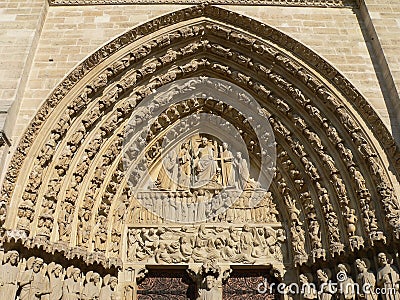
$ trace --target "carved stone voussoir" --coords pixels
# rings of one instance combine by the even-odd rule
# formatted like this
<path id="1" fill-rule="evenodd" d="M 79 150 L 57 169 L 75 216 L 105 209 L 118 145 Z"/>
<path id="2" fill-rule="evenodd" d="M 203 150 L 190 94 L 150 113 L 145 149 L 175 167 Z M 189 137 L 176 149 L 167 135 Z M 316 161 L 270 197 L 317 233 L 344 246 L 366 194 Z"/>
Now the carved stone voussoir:
<path id="1" fill-rule="evenodd" d="M 106 4 L 111 5 L 134 4 L 191 4 L 195 5 L 204 3 L 217 5 L 265 5 L 294 6 L 317 7 L 353 7 L 357 5 L 357 1 L 353 0 L 297 0 L 293 1 L 287 0 L 211 0 L 207 1 L 203 0 L 132 0 L 49 0 L 50 4 L 55 6 L 70 5 L 91 5 Z"/>
<path id="2" fill-rule="evenodd" d="M 67 78 L 54 92 L 48 100 L 42 107 L 27 131 L 19 146 L 11 164 L 13 168 L 9 170 L 5 180 L 4 189 L 5 201 L 8 202 L 11 194 L 15 185 L 15 180 L 21 167 L 23 158 L 37 133 L 45 119 L 43 116 L 47 115 L 49 110 L 57 104 L 73 86 L 89 72 L 95 66 L 106 58 L 110 56 L 122 46 L 132 42 L 142 36 L 159 29 L 159 25 L 154 24 L 154 26 L 140 26 L 121 36 L 92 55 L 73 72 Z M 279 45 L 284 44 L 286 48 L 308 61 L 324 75 L 334 81 L 338 89 L 355 101 L 360 108 L 362 114 L 369 116 L 374 113 L 369 111 L 370 108 L 363 98 L 356 92 L 346 80 L 332 71 L 333 67 L 330 66 L 310 50 L 292 40 L 287 44 L 288 37 L 282 33 L 276 32 L 272 29 L 266 30 L 266 25 L 255 26 L 255 21 L 243 16 L 235 14 L 227 14 L 227 11 L 217 7 L 208 5 L 188 8 L 181 11 L 171 13 L 170 15 L 175 17 L 168 20 L 181 21 L 202 15 L 219 19 L 223 21 L 239 23 L 245 28 L 255 28 L 256 33 Z M 382 145 L 387 149 L 391 148 L 394 144 L 393 140 L 388 132 L 382 123 L 378 121 L 378 117 L 374 115 L 377 121 L 368 123 L 379 127 L 376 135 L 383 136 L 378 140 L 382 141 Z M 81 97 L 85 98 L 96 89 L 94 85 Z M 157 24 L 168 24 L 167 16 L 163 16 Z M 316 3 L 318 1 L 299 1 L 290 1 L 291 4 L 301 5 L 296 2 Z M 328 3 L 335 4 L 341 2 L 336 0 L 328 1 L 321 1 L 317 3 Z M 90 4 L 90 0 L 82 1 L 86 4 Z M 107 4 L 107 1 L 102 1 L 101 4 Z M 70 2 L 79 3 L 79 0 Z M 54 4 L 59 1 L 50 1 Z M 276 1 L 279 2 L 288 2 L 286 1 Z M 399 154 L 394 153 L 394 156 Z"/>

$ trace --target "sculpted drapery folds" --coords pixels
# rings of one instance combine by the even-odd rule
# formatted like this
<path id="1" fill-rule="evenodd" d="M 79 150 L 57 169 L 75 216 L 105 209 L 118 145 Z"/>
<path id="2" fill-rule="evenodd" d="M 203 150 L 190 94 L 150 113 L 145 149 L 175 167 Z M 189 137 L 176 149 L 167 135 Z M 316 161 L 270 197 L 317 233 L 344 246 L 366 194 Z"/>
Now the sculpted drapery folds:
<path id="1" fill-rule="evenodd" d="M 98 273 L 94 272 L 88 272 L 86 276 L 86 283 L 83 290 L 82 295 L 82 299 L 88 300 L 93 299 L 99 299 L 100 295 L 101 284 L 100 280 L 100 276 Z"/>
<path id="2" fill-rule="evenodd" d="M 162 264 L 190 262 L 201 263 L 208 259 L 212 259 L 216 261 L 236 263 L 253 263 L 257 261 L 261 261 L 269 258 L 277 261 L 282 262 L 287 255 L 284 245 L 286 239 L 286 235 L 284 229 L 275 229 L 267 227 L 251 227 L 245 223 L 241 231 L 233 227 L 225 228 L 216 228 L 200 225 L 197 230 L 193 229 L 187 231 L 177 228 L 170 228 L 162 227 L 157 229 L 151 228 L 142 230 L 133 228 L 129 230 L 129 241 L 127 247 L 127 252 L 128 260 L 132 262 L 150 262 L 154 261 Z"/>
<path id="3" fill-rule="evenodd" d="M 377 294 L 375 293 L 376 281 L 375 275 L 369 270 L 368 269 L 366 261 L 362 259 L 356 259 L 355 264 L 358 274 L 356 279 L 359 286 L 370 286 L 370 287 L 369 291 L 361 291 L 358 296 L 358 299 L 375 300 L 377 299 Z"/>
<path id="4" fill-rule="evenodd" d="M 68 300 L 79 300 L 81 296 L 80 270 L 77 268 L 72 267 L 74 266 L 70 266 L 66 271 L 66 278 L 64 283 L 63 284 L 63 299 Z"/>
<path id="5" fill-rule="evenodd" d="M 192 159 L 189 148 L 189 144 L 186 142 L 182 144 L 181 149 L 178 156 L 180 169 L 179 172 L 179 189 L 186 190 L 190 185 L 191 177 L 192 173 L 191 166 L 191 161 Z"/>
<path id="6" fill-rule="evenodd" d="M 103 277 L 96 272 L 89 271 L 85 274 L 78 268 L 71 266 L 65 268 L 59 263 L 55 262 L 45 263 L 43 259 L 31 256 L 26 258 L 21 258 L 17 250 L 9 250 L 4 255 L 4 260 L 2 265 L 0 265 L 0 291 L 1 299 L 16 300 L 14 299 L 35 300 L 91 300 L 95 299 L 104 300 L 121 300 L 121 293 L 117 290 L 118 280 L 115 276 L 108 274 Z"/>
<path id="7" fill-rule="evenodd" d="M 356 293 L 355 283 L 351 277 L 349 275 L 350 267 L 344 264 L 340 264 L 337 266 L 338 272 L 338 273 L 343 274 L 343 279 L 339 280 L 338 291 L 338 298 L 342 300 L 349 299 L 347 300 L 355 299 Z"/>
<path id="8" fill-rule="evenodd" d="M 43 269 L 43 259 L 31 257 L 31 263 L 28 259 L 27 266 L 27 270 L 21 274 L 20 284 L 21 288 L 20 299 L 23 300 L 28 300 L 45 299 L 50 293 L 50 285 L 48 277 L 45 275 L 45 271 Z"/>
<path id="9" fill-rule="evenodd" d="M 378 253 L 378 263 L 380 267 L 377 272 L 377 278 L 376 285 L 383 290 L 390 291 L 383 295 L 383 299 L 388 300 L 394 300 L 400 298 L 400 292 L 399 288 L 400 282 L 400 274 L 397 268 L 389 263 L 387 257 L 385 253 Z"/>
<path id="10" fill-rule="evenodd" d="M 250 175 L 249 171 L 248 162 L 242 157 L 242 153 L 240 152 L 239 151 L 236 155 L 236 161 L 235 163 L 237 166 L 239 178 L 239 184 L 242 189 L 245 189 L 250 179 Z"/>
<path id="11" fill-rule="evenodd" d="M 216 286 L 216 279 L 213 275 L 209 275 L 205 278 L 203 283 L 204 287 L 199 290 L 199 295 L 197 299 L 198 300 L 209 300 L 218 299 L 219 292 Z"/>
<path id="12" fill-rule="evenodd" d="M 160 172 L 159 172 L 157 180 L 157 183 L 162 190 L 175 190 L 177 185 L 178 173 L 177 157 L 174 152 L 170 152 L 164 160 L 163 160 Z"/>
<path id="13" fill-rule="evenodd" d="M 317 299 L 317 297 L 318 293 L 317 290 L 314 285 L 313 287 L 312 279 L 312 275 L 310 274 L 300 274 L 299 277 L 299 281 L 300 285 L 304 292 L 302 294 L 301 298 L 304 299 L 310 300 Z"/>
<path id="14" fill-rule="evenodd" d="M 204 275 L 199 282 L 198 291 L 198 299 L 215 299 L 211 296 L 221 292 L 217 287 L 224 283 L 224 278 L 229 277 L 229 272 L 218 270 L 220 276 L 215 275 L 213 280 L 207 280 L 209 275 L 214 274 L 209 269 L 211 264 L 218 265 L 222 262 L 229 262 L 245 264 L 257 264 L 258 259 L 264 259 L 270 255 L 279 254 L 273 257 L 281 262 L 286 253 L 277 253 L 283 250 L 282 246 L 285 239 L 281 239 L 280 228 L 276 233 L 270 228 L 252 228 L 246 225 L 242 233 L 234 227 L 228 228 L 226 232 L 200 226 L 197 231 L 190 234 L 177 228 L 171 229 L 160 228 L 156 231 L 153 227 L 149 232 L 141 230 L 141 234 L 139 238 L 148 249 L 136 249 L 144 255 L 135 258 L 151 262 L 151 251 L 154 251 L 159 263 L 165 264 L 183 262 L 191 264 L 188 272 L 196 271 Z M 94 271 L 83 272 L 78 268 L 71 266 L 66 269 L 59 263 L 52 262 L 47 265 L 41 258 L 34 257 L 20 258 L 17 251 L 11 250 L 5 253 L 3 263 L 0 267 L 0 292 L 9 299 L 53 299 L 80 300 L 84 299 L 115 300 L 126 299 L 118 288 L 118 279 L 110 274 L 103 276 Z M 373 267 L 374 271 L 370 271 L 370 263 L 368 259 L 356 259 L 354 263 L 355 274 L 349 271 L 351 267 L 347 264 L 339 264 L 335 267 L 320 269 L 310 274 L 301 274 L 298 279 L 300 285 L 303 289 L 302 298 L 309 299 L 331 299 L 335 297 L 339 299 L 367 299 L 376 300 L 379 293 L 384 299 L 398 299 L 398 286 L 400 279 L 398 269 L 390 261 L 385 253 L 378 253 L 377 262 Z M 200 264 L 204 270 L 196 270 Z M 195 258 L 198 265 L 192 263 Z M 176 235 L 181 237 L 176 242 Z M 315 288 L 320 287 L 320 294 Z M 248 252 L 242 254 L 241 249 Z"/>
<path id="15" fill-rule="evenodd" d="M 229 149 L 228 147 L 229 147 L 228 143 L 223 143 L 222 161 L 223 159 L 222 176 L 224 179 L 224 186 L 233 187 L 234 187 L 236 183 L 234 165 L 234 158 L 232 153 Z"/>
<path id="16" fill-rule="evenodd" d="M 65 274 L 63 268 L 60 264 L 52 263 L 51 262 L 48 266 L 48 271 L 50 287 L 49 299 L 60 300 L 62 299 L 63 293 L 63 287 Z"/>
<path id="17" fill-rule="evenodd" d="M 197 153 L 196 154 L 197 159 L 198 157 L 196 168 L 197 174 L 196 185 L 200 187 L 208 183 L 212 180 L 214 176 L 217 172 L 217 164 L 214 159 L 214 155 L 215 149 L 209 143 L 206 137 L 203 137 Z"/>
<path id="18" fill-rule="evenodd" d="M 4 255 L 3 263 L 0 267 L 0 299 L 14 299 L 16 296 L 19 280 L 18 276 L 19 274 L 19 270 L 18 266 L 19 260 L 19 253 L 16 251 L 9 251 Z"/>
<path id="19" fill-rule="evenodd" d="M 320 269 L 316 272 L 319 285 L 319 295 L 318 299 L 323 300 L 329 300 L 333 298 L 334 292 L 332 287 L 332 283 L 330 281 L 331 273 L 329 269 L 325 269 L 325 270 Z"/>
<path id="20" fill-rule="evenodd" d="M 230 190 L 251 189 L 257 188 L 260 184 L 250 177 L 249 163 L 245 157 L 242 157 L 242 153 L 237 151 L 234 157 L 233 151 L 228 150 L 229 146 L 227 142 L 221 141 L 216 137 L 211 136 L 207 137 L 200 135 L 194 135 L 176 147 L 169 150 L 164 155 L 157 176 L 155 184 L 159 189 L 169 191 L 188 191 L 194 188 L 197 196 L 202 197 L 205 191 L 210 188 L 210 184 L 214 184 L 214 187 L 221 186 Z M 156 160 L 165 149 L 155 144 L 150 151 L 155 151 L 157 155 L 148 153 L 149 161 L 150 165 L 155 164 Z M 199 208 L 203 201 L 198 201 Z M 170 109 L 178 109 L 172 106 Z"/>
<path id="21" fill-rule="evenodd" d="M 118 281 L 116 277 L 112 276 L 106 275 L 104 279 L 103 284 L 104 285 L 101 289 L 99 297 L 99 300 L 116 300 L 119 298 L 117 294 L 117 287 Z"/>

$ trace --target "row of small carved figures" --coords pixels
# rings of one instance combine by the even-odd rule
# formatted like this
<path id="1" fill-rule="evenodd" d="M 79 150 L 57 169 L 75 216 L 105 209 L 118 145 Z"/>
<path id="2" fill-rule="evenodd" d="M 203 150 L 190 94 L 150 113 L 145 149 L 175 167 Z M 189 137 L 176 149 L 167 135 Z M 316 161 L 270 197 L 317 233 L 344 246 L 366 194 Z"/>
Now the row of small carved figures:
<path id="1" fill-rule="evenodd" d="M 229 201 L 220 203 L 217 198 L 217 200 L 208 200 L 208 202 L 203 201 L 195 202 L 197 200 L 193 198 L 189 200 L 192 202 L 182 202 L 178 199 L 174 198 L 166 198 L 161 201 L 143 202 L 143 206 L 152 211 L 156 212 L 160 215 L 162 210 L 163 214 L 168 214 L 164 212 L 173 210 L 174 212 L 187 211 L 196 211 L 198 206 L 204 206 L 205 211 L 210 213 L 218 211 L 224 211 L 228 209 L 243 210 L 249 210 L 262 209 L 271 214 L 276 216 L 280 213 L 276 209 L 274 203 L 259 203 L 254 206 L 250 206 L 250 204 L 244 204 L 237 201 L 233 203 Z M 138 208 L 142 206 L 137 205 Z"/>
<path id="2" fill-rule="evenodd" d="M 65 268 L 59 264 L 52 262 L 48 265 L 40 258 L 32 256 L 27 259 L 21 259 L 17 251 L 11 250 L 4 254 L 3 259 L 3 263 L 0 267 L 0 299 L 18 299 L 25 300 L 38 299 L 45 299 L 57 300 L 66 299 L 87 300 L 91 299 L 106 300 L 117 299 L 117 291 L 118 279 L 108 274 L 102 278 L 97 272 L 90 271 L 85 274 L 78 268 L 73 266 Z"/>
<path id="3" fill-rule="evenodd" d="M 141 193 L 137 195 L 137 200 L 146 207 L 160 207 L 165 206 L 166 203 L 175 206 L 179 204 L 182 206 L 195 205 L 201 202 L 208 201 L 214 208 L 225 207 L 236 208 L 240 209 L 270 207 L 274 214 L 278 214 L 270 192 L 263 191 L 258 194 L 248 191 L 244 193 L 239 191 L 218 193 L 214 195 L 200 191 L 204 194 L 193 194 L 190 192 L 169 192 L 164 194 L 154 193 Z M 250 205 L 251 202 L 256 204 Z"/>
<path id="4" fill-rule="evenodd" d="M 304 299 L 321 299 L 328 300 L 336 298 L 339 299 L 354 299 L 377 300 L 379 295 L 384 300 L 400 300 L 400 274 L 398 269 L 395 265 L 391 263 L 391 259 L 384 253 L 379 253 L 377 257 L 377 263 L 378 265 L 376 273 L 370 270 L 370 261 L 366 258 L 359 258 L 355 260 L 354 266 L 357 276 L 352 276 L 352 270 L 349 264 L 341 263 L 338 264 L 336 270 L 336 276 L 332 276 L 333 272 L 328 268 L 316 270 L 315 279 L 311 273 L 300 274 L 299 280 L 301 291 L 303 295 Z"/>

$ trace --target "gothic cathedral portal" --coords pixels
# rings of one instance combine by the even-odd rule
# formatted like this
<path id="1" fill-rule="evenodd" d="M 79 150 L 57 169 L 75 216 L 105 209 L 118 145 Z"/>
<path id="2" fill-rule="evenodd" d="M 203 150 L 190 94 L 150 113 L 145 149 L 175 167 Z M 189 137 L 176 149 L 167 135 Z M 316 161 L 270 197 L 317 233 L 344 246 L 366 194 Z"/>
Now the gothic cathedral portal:
<path id="1" fill-rule="evenodd" d="M 400 151 L 388 129 L 366 99 L 337 69 L 308 47 L 267 24 L 220 6 L 205 3 L 176 10 L 135 26 L 91 54 L 61 81 L 35 114 L 10 159 L 1 190 L 2 262 L 0 269 L 0 299 L 68 299 L 170 300 L 299 299 L 400 299 L 399 251 L 400 247 Z M 371 291 L 345 289 L 344 286 L 366 287 Z"/>

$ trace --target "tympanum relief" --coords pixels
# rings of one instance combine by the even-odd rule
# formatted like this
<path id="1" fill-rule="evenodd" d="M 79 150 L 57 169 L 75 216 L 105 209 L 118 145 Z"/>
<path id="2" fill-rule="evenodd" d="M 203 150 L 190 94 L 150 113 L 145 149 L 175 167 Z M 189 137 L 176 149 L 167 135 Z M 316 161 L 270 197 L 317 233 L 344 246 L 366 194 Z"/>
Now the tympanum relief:
<path id="1" fill-rule="evenodd" d="M 171 149 L 150 166 L 150 180 L 144 183 L 145 189 L 140 187 L 133 197 L 152 214 L 162 217 L 156 221 L 171 220 L 183 223 L 189 223 L 195 221 L 202 221 L 252 223 L 273 223 L 278 221 L 278 212 L 271 193 L 261 188 L 259 183 L 251 176 L 250 164 L 243 156 L 241 152 L 232 152 L 227 143 L 209 135 L 195 135 Z M 140 210 L 139 205 L 130 214 L 130 223 L 150 223 L 155 219 L 145 215 L 146 211 Z"/>
<path id="2" fill-rule="evenodd" d="M 149 170 L 147 179 L 145 173 L 130 182 L 137 190 L 129 194 L 135 204 L 128 214 L 127 261 L 134 263 L 187 264 L 196 263 L 203 263 L 207 260 L 212 260 L 237 264 L 250 264 L 259 263 L 263 264 L 278 263 L 283 266 L 284 257 L 288 255 L 283 245 L 286 241 L 286 230 L 279 221 L 279 213 L 270 191 L 263 189 L 261 185 L 255 178 L 260 171 L 248 156 L 248 150 L 246 146 L 228 143 L 214 134 L 205 133 L 187 135 L 182 139 L 173 140 L 168 134 L 160 139 L 162 143 L 155 143 L 153 147 L 148 147 L 152 154 L 147 154 L 147 162 L 141 167 Z M 138 154 L 135 147 L 130 146 L 131 151 L 127 155 L 127 160 Z M 170 136 L 172 132 L 180 131 L 178 126 L 170 130 Z M 195 226 L 191 224 L 205 221 L 206 224 Z M 179 128 L 186 128 L 184 119 Z"/>

